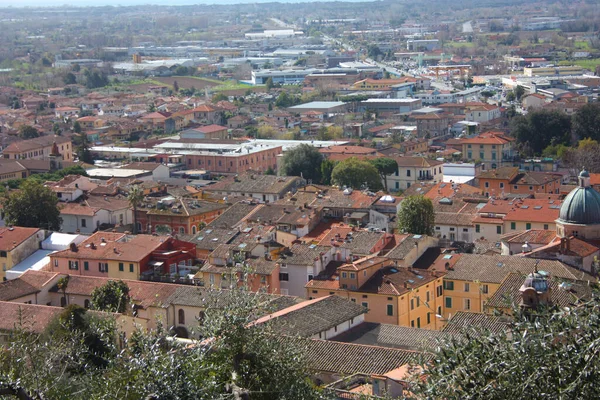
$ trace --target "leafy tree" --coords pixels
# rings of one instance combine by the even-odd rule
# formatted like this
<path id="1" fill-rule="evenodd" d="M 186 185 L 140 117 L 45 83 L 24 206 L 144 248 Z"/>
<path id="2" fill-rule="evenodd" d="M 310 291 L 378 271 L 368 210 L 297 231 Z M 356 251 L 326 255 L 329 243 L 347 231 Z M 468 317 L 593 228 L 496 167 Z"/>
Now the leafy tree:
<path id="1" fill-rule="evenodd" d="M 340 186 L 347 186 L 354 189 L 362 189 L 367 188 L 374 191 L 382 189 L 382 186 L 380 176 L 376 168 L 369 162 L 365 160 L 360 160 L 355 157 L 351 157 L 337 164 L 333 170 L 331 178 L 332 182 Z"/>
<path id="2" fill-rule="evenodd" d="M 222 93 L 216 93 L 212 98 L 212 103 L 216 103 L 220 101 L 227 101 L 229 97 Z"/>
<path id="3" fill-rule="evenodd" d="M 200 336 L 212 339 L 192 344 L 168 340 L 166 331 L 159 320 L 156 328 L 149 332 L 137 331 L 129 338 L 123 338 L 124 345 L 119 352 L 115 345 L 116 330 L 113 318 L 92 318 L 95 314 L 72 306 L 43 335 L 28 334 L 18 329 L 0 353 L 0 391 L 6 387 L 23 394 L 22 399 L 113 399 L 136 400 L 145 398 L 162 399 L 287 399 L 315 400 L 328 398 L 310 383 L 304 351 L 304 341 L 279 336 L 269 323 L 254 324 L 257 315 L 267 315 L 273 312 L 271 299 L 260 293 L 251 293 L 244 283 L 241 289 L 234 285 L 228 291 L 213 291 L 202 295 L 206 305 L 205 317 L 198 328 Z M 242 283 L 247 281 L 248 269 L 243 268 Z M 100 362 L 96 363 L 90 356 L 98 356 Z"/>
<path id="4" fill-rule="evenodd" d="M 276 173 L 274 169 L 270 166 L 269 166 L 264 173 L 266 175 L 276 175 Z"/>
<path id="5" fill-rule="evenodd" d="M 428 198 L 421 195 L 417 195 L 413 196 L 409 196 L 402 200 L 400 209 L 398 213 L 398 230 L 401 232 L 405 232 L 413 234 L 418 234 L 433 235 L 434 231 L 435 216 L 432 201 Z"/>
<path id="6" fill-rule="evenodd" d="M 573 132 L 576 137 L 581 139 L 588 138 L 598 141 L 600 141 L 600 103 L 589 103 L 580 108 L 573 117 Z"/>
<path id="7" fill-rule="evenodd" d="M 385 157 L 381 157 L 370 160 L 370 162 L 377 170 L 380 175 L 382 182 L 383 182 L 385 191 L 388 191 L 387 180 L 387 176 L 388 176 L 398 171 L 398 166 L 397 162 L 393 159 Z"/>
<path id="8" fill-rule="evenodd" d="M 64 75 L 63 80 L 64 84 L 67 85 L 76 84 L 76 78 L 74 74 L 70 72 L 69 72 Z"/>
<path id="9" fill-rule="evenodd" d="M 180 76 L 185 76 L 192 73 L 190 71 L 187 67 L 183 66 L 177 66 L 177 67 L 175 70 L 175 75 Z"/>
<path id="10" fill-rule="evenodd" d="M 513 134 L 521 146 L 527 148 L 530 153 L 539 154 L 549 145 L 563 144 L 568 145 L 570 141 L 571 129 L 571 120 L 569 116 L 561 112 L 548 110 L 537 110 L 531 112 L 525 116 L 516 116 L 511 122 Z"/>
<path id="11" fill-rule="evenodd" d="M 506 95 L 506 101 L 511 102 L 516 100 L 516 96 L 514 91 L 509 91 Z"/>
<path id="12" fill-rule="evenodd" d="M 293 106 L 296 102 L 296 98 L 291 96 L 285 91 L 284 91 L 280 93 L 275 102 L 275 105 L 280 108 L 285 108 Z"/>
<path id="13" fill-rule="evenodd" d="M 514 93 L 516 97 L 517 100 L 521 100 L 521 99 L 525 93 L 525 90 L 523 86 L 519 85 L 517 85 L 514 91 Z"/>
<path id="14" fill-rule="evenodd" d="M 94 159 L 90 150 L 90 144 L 89 139 L 86 133 L 80 133 L 78 136 L 76 146 L 76 152 L 79 160 L 88 164 L 94 164 Z"/>
<path id="15" fill-rule="evenodd" d="M 302 176 L 306 179 L 310 179 L 314 182 L 320 182 L 321 178 L 321 171 L 320 169 L 323 157 L 316 147 L 306 144 L 302 144 L 294 148 L 284 154 L 281 165 L 281 174 L 289 176 Z"/>
<path id="16" fill-rule="evenodd" d="M 325 185 L 331 185 L 331 177 L 333 169 L 335 168 L 336 162 L 333 161 L 325 158 L 322 162 L 320 167 L 321 175 L 321 183 Z"/>
<path id="17" fill-rule="evenodd" d="M 74 72 L 79 72 L 81 70 L 81 66 L 78 64 L 73 64 L 72 68 L 70 69 Z"/>
<path id="18" fill-rule="evenodd" d="M 27 125 L 22 125 L 19 129 L 19 136 L 24 139 L 30 139 L 35 138 L 40 136 L 40 135 L 39 131 L 35 128 L 31 126 Z"/>
<path id="19" fill-rule="evenodd" d="M 3 205 L 6 216 L 6 221 L 10 224 L 18 226 L 42 228 L 47 230 L 58 231 L 62 222 L 58 205 L 58 199 L 55 193 L 41 183 L 35 180 L 27 179 L 20 187 L 19 191 L 12 192 L 3 200 Z"/>
<path id="20" fill-rule="evenodd" d="M 577 148 L 564 148 L 560 156 L 563 165 L 577 174 L 583 165 L 589 172 L 596 173 L 600 173 L 600 159 L 597 154 L 600 154 L 600 145 L 597 141 L 589 139 L 584 139 L 579 141 Z"/>
<path id="21" fill-rule="evenodd" d="M 92 299 L 91 305 L 94 310 L 109 312 L 125 313 L 130 299 L 129 296 L 129 287 L 122 281 L 117 281 L 109 280 L 107 283 L 93 290 L 91 295 Z"/>
<path id="22" fill-rule="evenodd" d="M 80 123 L 77 121 L 75 121 L 73 125 L 73 129 L 75 133 L 81 133 L 82 129 Z"/>
<path id="23" fill-rule="evenodd" d="M 273 127 L 269 125 L 262 125 L 258 127 L 257 132 L 257 138 L 264 139 L 270 139 L 274 137 L 277 133 L 277 130 Z"/>
<path id="24" fill-rule="evenodd" d="M 273 80 L 272 77 L 269 77 L 266 82 L 265 84 L 266 86 L 267 92 L 271 90 L 274 86 Z"/>
<path id="25" fill-rule="evenodd" d="M 133 210 L 134 221 L 133 222 L 133 234 L 137 234 L 137 209 L 144 197 L 143 190 L 137 185 L 135 185 L 130 188 L 127 198 L 129 203 Z"/>
<path id="26" fill-rule="evenodd" d="M 600 360 L 597 356 L 600 350 L 597 334 L 600 328 L 600 305 L 597 296 L 590 301 L 579 306 L 556 309 L 543 309 L 526 313 L 517 311 L 513 322 L 509 324 L 506 332 L 491 332 L 480 329 L 465 328 L 460 336 L 443 340 L 439 345 L 439 349 L 427 364 L 427 380 L 416 381 L 412 390 L 418 398 L 439 399 L 590 399 L 600 398 L 600 389 L 595 378 L 600 374 Z"/>
<path id="27" fill-rule="evenodd" d="M 58 123 L 54 123 L 53 126 L 53 132 L 55 135 L 59 135 L 61 130 L 60 125 Z"/>

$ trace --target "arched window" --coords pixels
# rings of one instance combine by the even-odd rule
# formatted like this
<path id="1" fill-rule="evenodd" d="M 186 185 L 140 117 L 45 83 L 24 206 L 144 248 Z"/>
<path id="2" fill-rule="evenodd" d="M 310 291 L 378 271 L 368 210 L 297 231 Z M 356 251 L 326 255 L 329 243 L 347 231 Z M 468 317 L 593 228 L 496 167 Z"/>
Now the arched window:
<path id="1" fill-rule="evenodd" d="M 178 314 L 178 320 L 179 324 L 185 324 L 185 313 L 183 309 L 179 309 Z"/>
<path id="2" fill-rule="evenodd" d="M 181 234 L 185 234 L 185 230 L 184 227 L 180 227 L 179 229 L 179 233 Z"/>
<path id="3" fill-rule="evenodd" d="M 84 302 L 84 307 L 87 309 L 91 308 L 90 307 L 90 302 L 87 298 Z"/>
<path id="4" fill-rule="evenodd" d="M 196 226 L 192 226 L 192 233 L 193 235 L 196 234 L 197 230 Z"/>

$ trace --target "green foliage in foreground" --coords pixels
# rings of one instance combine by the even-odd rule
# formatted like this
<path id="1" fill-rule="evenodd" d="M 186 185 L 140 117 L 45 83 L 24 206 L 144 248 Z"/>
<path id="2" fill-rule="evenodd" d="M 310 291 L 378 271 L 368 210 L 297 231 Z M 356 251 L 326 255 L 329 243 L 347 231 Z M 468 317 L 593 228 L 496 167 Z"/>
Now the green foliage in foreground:
<path id="1" fill-rule="evenodd" d="M 414 391 L 421 399 L 487 399 L 491 400 L 544 399 L 600 399 L 600 388 L 597 384 L 600 374 L 600 337 L 600 303 L 595 299 L 577 308 L 558 310 L 547 310 L 531 315 L 518 314 L 507 333 L 488 334 L 469 329 L 462 338 L 444 341 L 428 368 L 426 382 L 417 381 Z"/>
<path id="2" fill-rule="evenodd" d="M 198 323 L 197 332 L 201 337 L 217 339 L 191 345 L 170 340 L 165 329 L 159 321 L 158 328 L 150 333 L 139 330 L 129 339 L 123 339 L 126 345 L 122 350 L 116 345 L 118 336 L 112 314 L 100 314 L 74 306 L 50 324 L 52 328 L 40 335 L 17 331 L 0 354 L 0 399 L 4 389 L 22 393 L 22 399 L 114 399 L 135 400 L 147 398 L 160 399 L 231 399 L 240 398 L 263 399 L 321 399 L 326 397 L 311 384 L 303 353 L 303 347 L 294 341 L 277 340 L 266 325 L 250 326 L 256 315 L 266 314 L 270 311 L 264 295 L 235 289 L 227 291 L 206 294 L 207 308 L 203 321 Z"/>

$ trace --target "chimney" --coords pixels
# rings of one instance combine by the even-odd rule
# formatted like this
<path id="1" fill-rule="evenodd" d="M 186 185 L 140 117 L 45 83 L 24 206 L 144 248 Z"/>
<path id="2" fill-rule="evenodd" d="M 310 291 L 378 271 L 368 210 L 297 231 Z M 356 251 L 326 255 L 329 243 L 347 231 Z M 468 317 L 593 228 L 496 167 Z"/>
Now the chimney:
<path id="1" fill-rule="evenodd" d="M 95 243 L 91 242 L 90 244 L 90 248 L 92 249 L 96 249 L 96 247 Z"/>
<path id="2" fill-rule="evenodd" d="M 70 250 L 73 252 L 77 252 L 78 250 L 77 246 L 74 242 L 70 243 Z"/>
<path id="3" fill-rule="evenodd" d="M 408 289 L 408 284 L 405 280 L 404 284 L 404 288 L 407 289 Z"/>

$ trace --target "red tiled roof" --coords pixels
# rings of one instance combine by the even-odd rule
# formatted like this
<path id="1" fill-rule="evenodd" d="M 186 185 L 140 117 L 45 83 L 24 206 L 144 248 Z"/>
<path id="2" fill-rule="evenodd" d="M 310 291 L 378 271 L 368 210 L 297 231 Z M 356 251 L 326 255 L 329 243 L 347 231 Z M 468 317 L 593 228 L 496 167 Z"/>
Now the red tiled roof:
<path id="1" fill-rule="evenodd" d="M 40 228 L 16 227 L 5 227 L 0 229 L 0 250 L 9 252 L 17 247 L 27 239 L 38 232 Z"/>
<path id="2" fill-rule="evenodd" d="M 460 143 L 467 144 L 505 144 L 514 141 L 514 139 L 506 136 L 503 132 L 497 132 L 489 131 L 491 132 L 486 132 L 472 138 L 463 139 Z"/>

